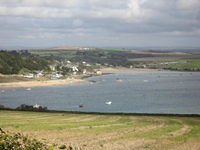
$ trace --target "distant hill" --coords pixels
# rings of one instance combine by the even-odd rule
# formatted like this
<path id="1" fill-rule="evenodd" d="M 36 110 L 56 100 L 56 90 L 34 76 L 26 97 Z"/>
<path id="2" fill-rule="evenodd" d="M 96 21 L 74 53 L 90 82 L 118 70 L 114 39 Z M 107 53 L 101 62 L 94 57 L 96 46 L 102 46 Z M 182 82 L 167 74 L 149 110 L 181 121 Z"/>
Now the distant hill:
<path id="1" fill-rule="evenodd" d="M 82 47 L 68 46 L 62 46 L 64 47 L 59 47 L 49 48 L 45 48 L 42 50 L 46 50 L 44 49 L 49 50 L 88 50 L 92 47 Z"/>
<path id="2" fill-rule="evenodd" d="M 17 46 L 0 46 L 0 50 L 87 50 L 95 48 L 106 48 L 119 49 L 136 50 L 150 50 L 161 51 L 165 51 L 188 52 L 200 52 L 200 47 L 190 47 L 176 46 L 172 47 L 166 46 L 144 46 L 146 47 L 138 46 L 102 46 L 98 47 L 84 46 L 85 47 L 77 46 L 70 46 L 52 47 L 35 47 Z"/>
<path id="3" fill-rule="evenodd" d="M 138 46 L 104 46 L 100 48 L 113 48 L 120 49 L 135 50 L 148 50 L 163 51 L 169 51 L 176 52 L 174 51 L 179 52 L 200 52 L 200 47 L 194 47 L 176 46 L 172 47 L 164 46 L 146 46 L 144 47 L 140 46 L 142 47 Z"/>

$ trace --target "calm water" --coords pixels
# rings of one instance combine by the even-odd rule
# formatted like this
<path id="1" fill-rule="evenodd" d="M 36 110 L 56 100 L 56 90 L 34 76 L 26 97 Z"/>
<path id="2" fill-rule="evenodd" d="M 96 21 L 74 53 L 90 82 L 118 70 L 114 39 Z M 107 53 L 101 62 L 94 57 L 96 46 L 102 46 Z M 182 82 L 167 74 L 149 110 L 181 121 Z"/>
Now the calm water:
<path id="1" fill-rule="evenodd" d="M 28 91 L 24 88 L 16 89 L 7 89 L 3 92 L 0 92 L 0 105 L 4 105 L 5 107 L 16 108 L 22 104 L 33 105 L 37 104 L 48 107 L 48 109 L 53 110 L 76 111 L 99 112 L 113 112 L 136 113 L 158 113 L 193 114 L 200 114 L 200 72 L 167 72 L 144 73 L 137 73 L 115 74 L 105 75 L 101 77 L 92 77 L 91 80 L 95 80 L 97 83 L 86 83 L 67 85 L 48 87 L 40 87 L 34 88 L 30 91 Z M 112 101 L 112 105 L 106 105 L 106 101 Z M 83 108 L 78 108 L 81 103 L 85 105 Z M 124 82 L 116 82 L 117 77 Z"/>

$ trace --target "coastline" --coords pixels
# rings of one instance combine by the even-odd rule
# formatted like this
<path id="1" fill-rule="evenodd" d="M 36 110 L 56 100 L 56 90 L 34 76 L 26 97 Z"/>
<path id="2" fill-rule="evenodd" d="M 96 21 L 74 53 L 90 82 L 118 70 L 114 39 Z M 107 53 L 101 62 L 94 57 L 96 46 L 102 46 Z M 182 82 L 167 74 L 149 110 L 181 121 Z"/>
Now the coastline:
<path id="1" fill-rule="evenodd" d="M 105 69 L 101 69 L 99 70 L 103 73 L 133 73 L 148 72 L 146 73 L 151 72 L 155 72 L 160 71 L 158 69 L 154 69 L 140 68 L 103 68 Z"/>
<path id="2" fill-rule="evenodd" d="M 87 80 L 81 79 L 69 79 L 69 78 L 67 79 L 50 80 L 44 81 L 24 81 L 16 82 L 0 83 L 0 89 L 11 88 L 25 88 L 40 87 L 53 86 L 60 85 L 71 84 L 75 84 L 79 83 L 88 82 Z M 100 70 L 103 74 L 110 73 L 131 73 L 148 72 L 153 72 L 158 71 L 160 70 L 152 69 L 148 69 L 130 68 L 105 68 Z"/>
<path id="3" fill-rule="evenodd" d="M 9 88 L 24 88 L 39 87 L 54 86 L 58 85 L 71 84 L 75 84 L 80 83 L 87 82 L 86 80 L 78 79 L 57 79 L 59 80 L 55 80 L 39 81 L 32 81 L 16 82 L 4 83 L 0 83 L 0 89 Z"/>

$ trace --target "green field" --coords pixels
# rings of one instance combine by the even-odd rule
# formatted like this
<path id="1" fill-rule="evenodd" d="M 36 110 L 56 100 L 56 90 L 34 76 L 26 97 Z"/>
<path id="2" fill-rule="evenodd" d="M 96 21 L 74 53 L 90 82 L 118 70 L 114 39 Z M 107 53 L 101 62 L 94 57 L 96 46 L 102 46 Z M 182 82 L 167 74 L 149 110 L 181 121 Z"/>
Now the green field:
<path id="1" fill-rule="evenodd" d="M 94 63 L 107 64 L 115 67 L 118 66 L 128 67 L 128 69 L 131 65 L 133 68 L 137 68 L 143 66 L 141 65 L 145 65 L 147 68 L 154 69 L 161 69 L 176 70 L 195 71 L 199 71 L 200 69 L 200 53 L 184 52 L 174 52 L 164 51 L 142 50 L 130 50 L 122 49 L 106 48 L 100 49 L 102 48 L 90 48 L 89 50 L 65 49 L 59 48 L 61 49 L 49 50 L 35 50 L 30 51 L 31 53 L 36 54 L 42 56 L 51 57 L 51 59 L 66 59 L 72 61 L 84 61 L 88 63 Z M 160 63 L 169 63 L 169 65 L 160 65 Z M 169 62 L 178 62 L 174 64 L 173 64 Z"/>
<path id="2" fill-rule="evenodd" d="M 103 49 L 102 50 L 102 51 L 107 52 L 128 52 L 130 50 L 120 49 L 113 49 L 109 48 L 111 49 L 107 48 L 108 49 L 105 48 Z"/>
<path id="3" fill-rule="evenodd" d="M 23 82 L 32 81 L 45 80 L 49 80 L 49 79 L 44 77 L 36 78 L 26 78 L 19 75 L 0 75 L 0 83 L 4 83 L 17 82 Z"/>
<path id="4" fill-rule="evenodd" d="M 109 150 L 113 149 L 118 150 L 127 149 L 125 150 L 134 149 L 141 150 L 145 149 L 158 150 L 178 150 L 176 149 L 187 150 L 189 149 L 194 150 L 200 149 L 200 117 L 187 117 L 165 116 L 146 116 L 124 115 L 82 114 L 65 113 L 35 112 L 6 111 L 0 111 L 0 127 L 5 131 L 13 133 L 19 132 L 31 138 L 35 138 L 49 145 L 54 144 L 70 146 L 70 144 L 73 148 L 82 149 L 86 149 Z"/>
<path id="5" fill-rule="evenodd" d="M 0 83 L 12 82 L 16 82 L 29 81 L 35 81 L 32 79 L 25 78 L 19 75 L 8 75 L 6 76 L 0 76 Z"/>

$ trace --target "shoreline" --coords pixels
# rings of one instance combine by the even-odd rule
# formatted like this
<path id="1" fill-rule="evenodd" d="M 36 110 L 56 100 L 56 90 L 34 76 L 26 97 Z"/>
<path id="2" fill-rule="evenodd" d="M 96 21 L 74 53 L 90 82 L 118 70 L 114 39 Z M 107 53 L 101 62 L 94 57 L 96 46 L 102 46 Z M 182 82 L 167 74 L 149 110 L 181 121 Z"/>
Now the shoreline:
<path id="1" fill-rule="evenodd" d="M 40 87 L 54 86 L 59 85 L 71 84 L 75 84 L 79 83 L 88 82 L 88 81 L 81 79 L 57 79 L 59 80 L 55 80 L 39 81 L 32 81 L 16 82 L 4 83 L 0 83 L 0 89 L 11 88 L 25 88 Z"/>
<path id="2" fill-rule="evenodd" d="M 80 79 L 70 79 L 68 78 L 66 79 L 49 80 L 43 81 L 24 81 L 14 82 L 0 83 L 0 89 L 13 88 L 25 88 L 42 87 L 55 86 L 59 85 L 72 84 L 76 84 L 85 82 L 89 82 L 88 80 Z M 156 69 L 149 69 L 131 68 L 104 68 L 99 70 L 103 73 L 101 74 L 118 73 L 133 73 L 148 72 L 146 73 L 153 72 L 157 72 L 160 70 Z"/>
<path id="3" fill-rule="evenodd" d="M 0 108 L 0 111 L 11 111 L 16 112 L 14 111 L 21 112 L 29 112 L 36 113 L 34 112 L 47 113 L 58 113 L 75 114 L 82 114 L 89 115 L 87 114 L 92 115 L 114 115 L 112 116 L 116 115 L 131 116 L 155 116 L 172 117 L 200 117 L 200 114 L 186 114 L 170 113 L 133 113 L 117 112 L 95 112 L 79 111 L 71 111 L 55 110 L 48 110 L 44 111 L 34 110 L 30 111 L 32 110 L 18 110 L 11 108 Z"/>
<path id="4" fill-rule="evenodd" d="M 156 72 L 161 71 L 157 69 L 153 69 L 141 68 L 103 68 L 105 69 L 101 69 L 99 70 L 103 73 L 133 73 L 148 72 L 146 73 L 152 72 Z"/>

